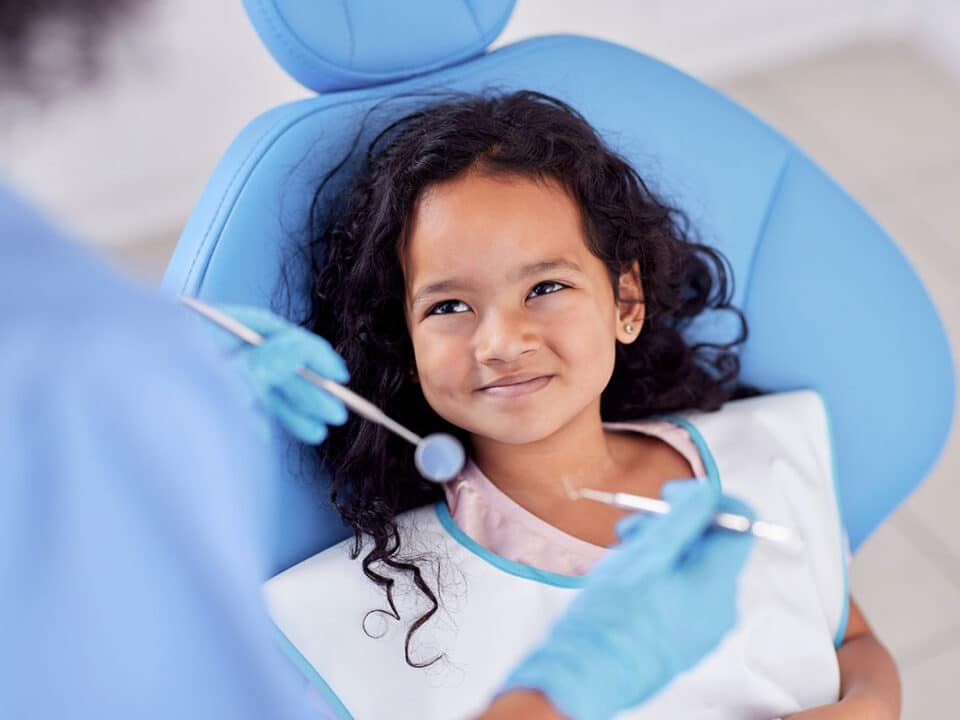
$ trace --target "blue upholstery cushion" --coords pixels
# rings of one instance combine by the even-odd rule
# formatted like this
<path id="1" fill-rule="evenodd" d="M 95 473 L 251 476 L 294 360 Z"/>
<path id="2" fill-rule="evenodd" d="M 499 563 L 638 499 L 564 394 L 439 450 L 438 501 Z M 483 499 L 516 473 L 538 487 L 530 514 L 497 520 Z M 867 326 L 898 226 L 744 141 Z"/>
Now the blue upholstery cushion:
<path id="1" fill-rule="evenodd" d="M 215 301 L 272 304 L 282 266 L 294 270 L 288 286 L 297 288 L 304 267 L 291 259 L 304 233 L 308 207 L 316 181 L 341 158 L 367 108 L 391 94 L 421 90 L 535 89 L 571 102 L 638 170 L 651 186 L 688 212 L 704 241 L 721 249 L 731 262 L 736 280 L 735 301 L 746 310 L 752 334 L 743 352 L 744 380 L 771 391 L 810 387 L 822 392 L 833 418 L 843 516 L 854 547 L 919 483 L 942 448 L 953 415 L 953 373 L 944 331 L 929 299 L 910 266 L 884 232 L 850 198 L 791 143 L 748 112 L 701 83 L 653 59 L 620 46 L 581 37 L 555 35 L 515 44 L 458 66 L 389 86 L 303 100 L 267 112 L 244 130 L 224 156 L 185 231 L 164 282 L 169 289 Z M 345 532 L 293 473 L 284 481 L 274 559 L 277 570 L 332 542 Z M 722 318 L 705 317 L 692 331 L 699 337 L 721 337 L 732 329 Z M 406 110 L 412 99 L 382 111 L 383 118 Z"/>
<path id="2" fill-rule="evenodd" d="M 368 0 L 309 2 L 302 0 L 244 0 L 244 5 L 264 44 L 288 73 L 308 88 L 321 92 L 380 84 L 430 72 L 481 54 L 500 32 L 510 16 L 516 0 L 403 0 L 399 2 Z"/>

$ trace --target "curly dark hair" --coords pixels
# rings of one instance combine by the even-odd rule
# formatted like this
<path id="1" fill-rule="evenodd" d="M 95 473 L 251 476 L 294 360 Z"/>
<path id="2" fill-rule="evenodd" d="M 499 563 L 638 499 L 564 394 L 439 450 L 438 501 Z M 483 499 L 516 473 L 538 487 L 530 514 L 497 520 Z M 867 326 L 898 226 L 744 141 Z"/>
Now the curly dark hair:
<path id="1" fill-rule="evenodd" d="M 399 247 L 417 198 L 431 185 L 452 179 L 475 167 L 491 173 L 555 179 L 580 204 L 589 250 L 607 266 L 615 293 L 619 274 L 638 261 L 647 315 L 637 342 L 617 346 L 614 373 L 601 398 L 601 415 L 607 421 L 626 420 L 686 409 L 715 410 L 731 397 L 748 394 L 736 385 L 740 363 L 733 349 L 747 338 L 746 319 L 731 303 L 732 279 L 725 259 L 717 250 L 694 241 L 685 215 L 658 198 L 627 161 L 608 148 L 580 113 L 562 101 L 540 93 L 523 91 L 449 97 L 389 123 L 371 142 L 352 187 L 334 203 L 323 200 L 331 180 L 346 161 L 323 178 L 314 200 L 316 229 L 309 247 L 313 282 L 307 327 L 330 341 L 345 360 L 351 374 L 351 387 L 419 434 L 448 431 L 467 443 L 464 431 L 450 425 L 431 409 L 413 378 L 414 354 L 405 319 L 405 285 Z M 425 581 L 417 559 L 401 557 L 397 514 L 443 497 L 442 489 L 418 476 L 409 446 L 380 427 L 353 415 L 343 427 L 334 429 L 317 451 L 332 475 L 331 500 L 354 532 L 353 557 L 358 557 L 368 537 L 373 543 L 363 559 L 364 573 L 386 591 L 390 615 L 399 620 L 392 593 L 394 580 L 374 568 L 384 566 L 409 573 L 434 607 L 414 622 L 406 635 L 405 654 L 408 663 L 419 668 L 433 662 L 415 664 L 410 655 L 410 637 L 438 610 L 437 598 Z M 727 343 L 688 343 L 683 334 L 692 321 L 708 309 L 730 311 L 739 321 L 739 334 Z M 341 211 L 321 216 L 319 208 L 333 206 Z"/>

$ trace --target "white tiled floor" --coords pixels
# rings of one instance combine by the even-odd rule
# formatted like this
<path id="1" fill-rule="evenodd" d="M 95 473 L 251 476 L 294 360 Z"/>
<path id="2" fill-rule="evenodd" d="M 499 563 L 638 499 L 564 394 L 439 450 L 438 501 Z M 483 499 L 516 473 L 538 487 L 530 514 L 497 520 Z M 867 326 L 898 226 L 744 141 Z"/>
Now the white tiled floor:
<path id="1" fill-rule="evenodd" d="M 897 239 L 927 285 L 944 318 L 956 357 L 960 358 L 960 284 L 954 279 L 960 263 L 960 83 L 908 45 L 902 44 L 874 44 L 848 47 L 786 66 L 713 83 L 791 137 L 857 198 Z M 956 426 L 942 458 L 921 489 L 857 552 L 851 573 L 852 590 L 881 638 L 888 643 L 900 666 L 904 688 L 905 720 L 944 720 L 960 717 L 953 695 L 960 672 L 960 522 L 960 433 Z M 158 280 L 179 232 L 173 226 L 168 237 L 145 241 L 135 249 L 114 252 L 114 260 L 143 278 Z"/>

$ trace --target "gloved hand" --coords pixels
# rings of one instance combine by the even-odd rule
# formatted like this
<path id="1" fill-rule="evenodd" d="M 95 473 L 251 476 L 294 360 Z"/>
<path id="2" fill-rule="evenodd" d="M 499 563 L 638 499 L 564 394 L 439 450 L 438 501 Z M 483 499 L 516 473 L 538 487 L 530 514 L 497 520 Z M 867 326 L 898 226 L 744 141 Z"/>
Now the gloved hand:
<path id="1" fill-rule="evenodd" d="M 753 515 L 744 503 L 723 495 L 708 483 L 676 481 L 663 486 L 663 497 L 673 506 L 666 516 L 634 514 L 617 523 L 621 542 L 591 572 L 584 587 L 553 628 L 547 640 L 512 672 L 501 692 L 526 688 L 544 693 L 558 711 L 575 720 L 601 720 L 639 704 L 708 654 L 736 623 L 737 580 L 752 544 L 752 535 L 710 528 L 712 517 L 718 510 Z"/>
<path id="2" fill-rule="evenodd" d="M 306 443 L 319 444 L 327 436 L 327 425 L 341 425 L 347 420 L 347 410 L 341 401 L 299 376 L 298 369 L 307 367 L 322 376 L 343 384 L 350 378 L 343 361 L 326 340 L 262 308 L 246 306 L 219 306 L 220 310 L 262 335 L 265 341 L 259 346 L 243 345 L 237 352 L 237 360 L 242 373 L 261 405 L 292 434 Z"/>

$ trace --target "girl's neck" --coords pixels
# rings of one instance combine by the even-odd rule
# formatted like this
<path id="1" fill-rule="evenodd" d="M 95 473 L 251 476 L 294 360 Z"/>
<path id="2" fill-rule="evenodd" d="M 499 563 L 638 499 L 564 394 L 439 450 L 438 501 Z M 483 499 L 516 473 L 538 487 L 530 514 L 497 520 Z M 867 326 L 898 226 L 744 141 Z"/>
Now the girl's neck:
<path id="1" fill-rule="evenodd" d="M 687 460 L 674 448 L 659 439 L 631 433 L 604 432 L 597 402 L 596 406 L 586 411 L 552 435 L 538 442 L 522 445 L 496 443 L 485 438 L 473 438 L 473 457 L 480 470 L 504 493 L 523 508 L 562 531 L 596 545 L 609 546 L 616 541 L 614 525 L 626 512 L 607 505 L 571 500 L 564 484 L 564 477 L 575 487 L 634 492 L 653 497 L 658 496 L 662 485 L 667 479 L 689 477 L 693 472 Z"/>
<path id="2" fill-rule="evenodd" d="M 618 439 L 604 432 L 597 402 L 553 434 L 536 442 L 520 445 L 499 442 L 474 436 L 472 444 L 474 462 L 500 490 L 527 508 L 548 502 L 569 500 L 563 479 L 575 487 L 607 488 L 616 485 L 628 463 Z"/>

